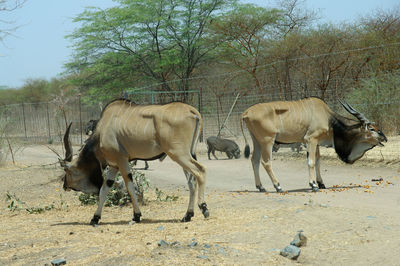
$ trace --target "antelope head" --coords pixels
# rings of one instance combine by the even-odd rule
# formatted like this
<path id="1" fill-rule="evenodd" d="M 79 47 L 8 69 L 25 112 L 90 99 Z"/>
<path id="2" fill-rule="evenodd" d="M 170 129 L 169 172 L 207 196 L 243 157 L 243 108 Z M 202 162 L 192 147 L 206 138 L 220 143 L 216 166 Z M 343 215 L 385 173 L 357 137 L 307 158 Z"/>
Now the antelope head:
<path id="1" fill-rule="evenodd" d="M 65 174 L 63 177 L 63 186 L 64 190 L 68 191 L 72 190 L 98 194 L 103 182 L 101 165 L 98 160 L 97 160 L 93 151 L 93 141 L 86 142 L 79 155 L 73 158 L 72 147 L 71 143 L 69 139 L 69 135 L 71 123 L 66 130 L 63 140 L 65 149 L 65 159 L 60 160 L 60 165 L 64 168 Z"/>
<path id="2" fill-rule="evenodd" d="M 383 146 L 385 145 L 381 142 L 387 142 L 387 139 L 383 132 L 381 131 L 375 123 L 369 121 L 364 115 L 353 108 L 352 106 L 345 102 L 343 102 L 339 100 L 339 101 L 344 108 L 351 114 L 359 120 L 361 124 L 360 131 L 361 138 L 360 142 L 367 144 L 373 147 L 376 146 Z"/>

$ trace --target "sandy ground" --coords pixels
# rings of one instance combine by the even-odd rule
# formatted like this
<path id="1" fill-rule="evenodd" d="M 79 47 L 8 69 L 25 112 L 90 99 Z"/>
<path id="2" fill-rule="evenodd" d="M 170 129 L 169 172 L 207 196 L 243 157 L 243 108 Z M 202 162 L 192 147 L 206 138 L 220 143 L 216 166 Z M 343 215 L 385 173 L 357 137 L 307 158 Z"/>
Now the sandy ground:
<path id="1" fill-rule="evenodd" d="M 150 162 L 150 169 L 144 172 L 151 182 L 151 187 L 145 195 L 147 204 L 141 207 L 142 223 L 129 225 L 132 215 L 132 207 L 105 207 L 98 227 L 88 226 L 96 206 L 81 206 L 76 192 L 64 192 L 59 177 L 63 171 L 55 164 L 58 158 L 45 146 L 27 147 L 17 158 L 17 167 L 6 163 L 0 169 L 0 265 L 50 265 L 51 261 L 62 258 L 72 265 L 180 265 L 184 264 L 209 265 L 290 265 L 294 264 L 317 265 L 400 265 L 398 258 L 400 241 L 400 164 L 365 160 L 351 166 L 343 164 L 335 158 L 324 158 L 321 169 L 324 181 L 328 189 L 313 194 L 308 188 L 308 172 L 304 153 L 296 155 L 282 149 L 273 161 L 273 168 L 283 188 L 288 193 L 276 193 L 265 171 L 261 168 L 262 182 L 268 193 L 256 192 L 250 161 L 243 158 L 235 160 L 223 160 L 224 155 L 216 153 L 221 160 L 208 160 L 204 150 L 199 154 L 199 161 L 207 167 L 206 199 L 210 212 L 210 218 L 204 219 L 199 209 L 190 223 L 180 223 L 188 205 L 188 191 L 182 169 L 168 158 L 163 162 Z M 279 251 L 289 244 L 299 229 L 308 237 L 307 245 L 301 248 L 301 254 L 296 262 L 279 255 Z M 180 196 L 176 202 L 161 202 L 156 200 L 155 186 L 168 195 Z M 6 201 L 6 193 L 22 200 L 20 211 L 11 211 L 6 208 L 11 201 Z M 29 214 L 24 208 L 51 207 L 40 214 Z M 162 247 L 157 246 L 160 240 L 178 244 Z M 380 178 L 384 180 L 378 183 L 371 180 Z M 137 168 L 144 167 L 140 161 Z"/>

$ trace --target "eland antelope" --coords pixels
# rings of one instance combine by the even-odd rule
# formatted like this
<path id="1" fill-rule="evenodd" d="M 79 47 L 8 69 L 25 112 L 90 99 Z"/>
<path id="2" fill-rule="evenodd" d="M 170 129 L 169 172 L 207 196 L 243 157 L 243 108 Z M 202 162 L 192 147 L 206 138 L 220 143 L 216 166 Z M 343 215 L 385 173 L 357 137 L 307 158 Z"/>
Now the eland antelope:
<path id="1" fill-rule="evenodd" d="M 198 205 L 206 219 L 210 215 L 204 200 L 204 194 L 206 179 L 206 168 L 196 160 L 195 152 L 197 143 L 202 127 L 202 119 L 200 113 L 193 107 L 183 103 L 175 102 L 163 105 L 138 105 L 128 100 L 120 99 L 111 102 L 104 108 L 95 130 L 88 139 L 77 157 L 73 159 L 71 145 L 69 141 L 70 124 L 64 135 L 64 143 L 66 152 L 65 159 L 60 162 L 65 171 L 63 186 L 65 190 L 74 190 L 89 193 L 100 194 L 98 207 L 90 223 L 92 225 L 97 225 L 101 217 L 102 208 L 107 195 L 114 182 L 114 178 L 119 170 L 132 200 L 133 210 L 133 222 L 140 222 L 141 214 L 136 197 L 129 162 L 136 159 L 145 160 L 152 160 L 168 156 L 182 167 L 188 183 L 190 194 L 188 209 L 182 220 L 184 222 L 190 221 L 194 214 L 194 208 L 195 196 L 198 189 Z M 107 165 L 110 167 L 104 180 L 102 173 Z"/>
<path id="2" fill-rule="evenodd" d="M 282 188 L 271 167 L 271 158 L 274 143 L 292 143 L 301 142 L 306 144 L 309 170 L 309 184 L 314 192 L 325 187 L 320 172 L 320 156 L 319 145 L 333 147 L 341 160 L 350 165 L 363 156 L 365 152 L 376 146 L 383 146 L 382 142 L 386 142 L 387 138 L 376 125 L 372 123 L 362 114 L 358 112 L 348 104 L 340 102 L 348 112 L 357 118 L 357 120 L 346 118 L 332 111 L 324 101 L 315 97 L 311 97 L 296 101 L 280 101 L 256 104 L 244 111 L 240 121 L 242 133 L 245 139 L 245 157 L 249 158 L 250 150 L 243 128 L 243 121 L 245 122 L 253 141 L 254 150 L 251 158 L 254 174 L 256 188 L 262 191 L 266 191 L 260 182 L 259 169 L 260 161 L 267 172 L 277 192 L 282 192 Z"/>

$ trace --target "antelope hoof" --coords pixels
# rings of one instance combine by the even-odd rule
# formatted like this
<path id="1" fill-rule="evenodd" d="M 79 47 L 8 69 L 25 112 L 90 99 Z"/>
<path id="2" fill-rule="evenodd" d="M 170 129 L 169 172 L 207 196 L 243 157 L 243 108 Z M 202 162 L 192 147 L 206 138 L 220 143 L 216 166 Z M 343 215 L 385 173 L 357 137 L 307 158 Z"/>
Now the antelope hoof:
<path id="1" fill-rule="evenodd" d="M 260 191 L 258 192 L 266 192 L 265 188 L 261 185 L 255 187 Z"/>
<path id="2" fill-rule="evenodd" d="M 192 217 L 194 216 L 194 212 L 193 211 L 189 212 L 189 210 L 182 219 L 181 222 L 190 222 Z"/>
<path id="3" fill-rule="evenodd" d="M 209 216 L 209 212 L 207 208 L 207 205 L 204 201 L 200 206 L 199 204 L 199 208 L 203 211 L 202 212 L 205 218 L 208 218 Z"/>
<path id="4" fill-rule="evenodd" d="M 134 213 L 133 221 L 137 223 L 141 223 L 140 222 L 141 213 Z"/>
<path id="5" fill-rule="evenodd" d="M 94 215 L 90 222 L 90 225 L 94 226 L 98 225 L 99 221 L 101 218 L 100 216 L 96 215 Z"/>
<path id="6" fill-rule="evenodd" d="M 325 187 L 324 183 L 320 182 L 317 182 L 318 184 L 319 189 L 326 189 L 326 187 Z"/>
<path id="7" fill-rule="evenodd" d="M 318 192 L 319 190 L 318 186 L 314 183 L 310 183 L 311 189 L 312 187 L 312 192 Z"/>
<path id="8" fill-rule="evenodd" d="M 279 183 L 278 184 L 276 187 L 274 184 L 275 190 L 276 188 L 277 193 L 283 193 L 283 191 Z"/>

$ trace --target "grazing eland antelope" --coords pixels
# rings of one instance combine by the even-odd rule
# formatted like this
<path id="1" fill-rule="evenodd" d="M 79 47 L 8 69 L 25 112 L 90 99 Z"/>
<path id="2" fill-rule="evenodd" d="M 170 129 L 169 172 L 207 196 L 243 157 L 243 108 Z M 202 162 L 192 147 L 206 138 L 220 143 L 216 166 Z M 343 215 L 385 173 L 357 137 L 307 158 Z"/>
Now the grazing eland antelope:
<path id="1" fill-rule="evenodd" d="M 271 157 L 274 143 L 292 143 L 301 142 L 307 144 L 307 151 L 309 174 L 309 184 L 314 192 L 325 187 L 320 172 L 320 156 L 319 145 L 333 147 L 341 160 L 350 165 L 363 156 L 365 152 L 376 146 L 383 146 L 382 142 L 386 142 L 387 138 L 381 131 L 362 114 L 358 112 L 347 103 L 340 102 L 348 112 L 357 118 L 357 120 L 346 118 L 332 111 L 324 101 L 315 97 L 311 97 L 296 101 L 280 101 L 256 104 L 244 111 L 240 119 L 242 133 L 245 139 L 245 157 L 249 158 L 250 150 L 243 128 L 243 121 L 245 122 L 253 141 L 254 150 L 251 158 L 254 174 L 256 188 L 262 192 L 266 191 L 260 182 L 259 170 L 260 160 L 268 174 L 277 192 L 283 191 L 271 168 Z"/>
<path id="2" fill-rule="evenodd" d="M 70 124 L 64 135 L 64 143 L 66 152 L 65 159 L 60 162 L 65 171 L 63 186 L 65 190 L 73 190 L 96 194 L 100 194 L 98 207 L 90 223 L 92 225 L 97 225 L 101 217 L 102 208 L 107 195 L 114 182 L 114 178 L 119 170 L 132 200 L 133 210 L 133 222 L 140 222 L 141 213 L 137 202 L 129 161 L 138 159 L 143 160 L 153 160 L 168 156 L 182 167 L 187 179 L 190 195 L 188 209 L 182 221 L 187 223 L 194 215 L 194 208 L 195 196 L 198 189 L 198 205 L 206 219 L 210 215 L 204 200 L 204 194 L 206 179 L 206 168 L 196 160 L 195 151 L 202 126 L 202 119 L 200 113 L 193 107 L 184 103 L 176 102 L 163 105 L 138 105 L 128 100 L 119 99 L 111 102 L 105 107 L 97 124 L 95 131 L 88 139 L 77 157 L 73 159 L 71 146 L 69 139 Z M 106 166 L 110 166 L 104 181 L 102 173 Z"/>

